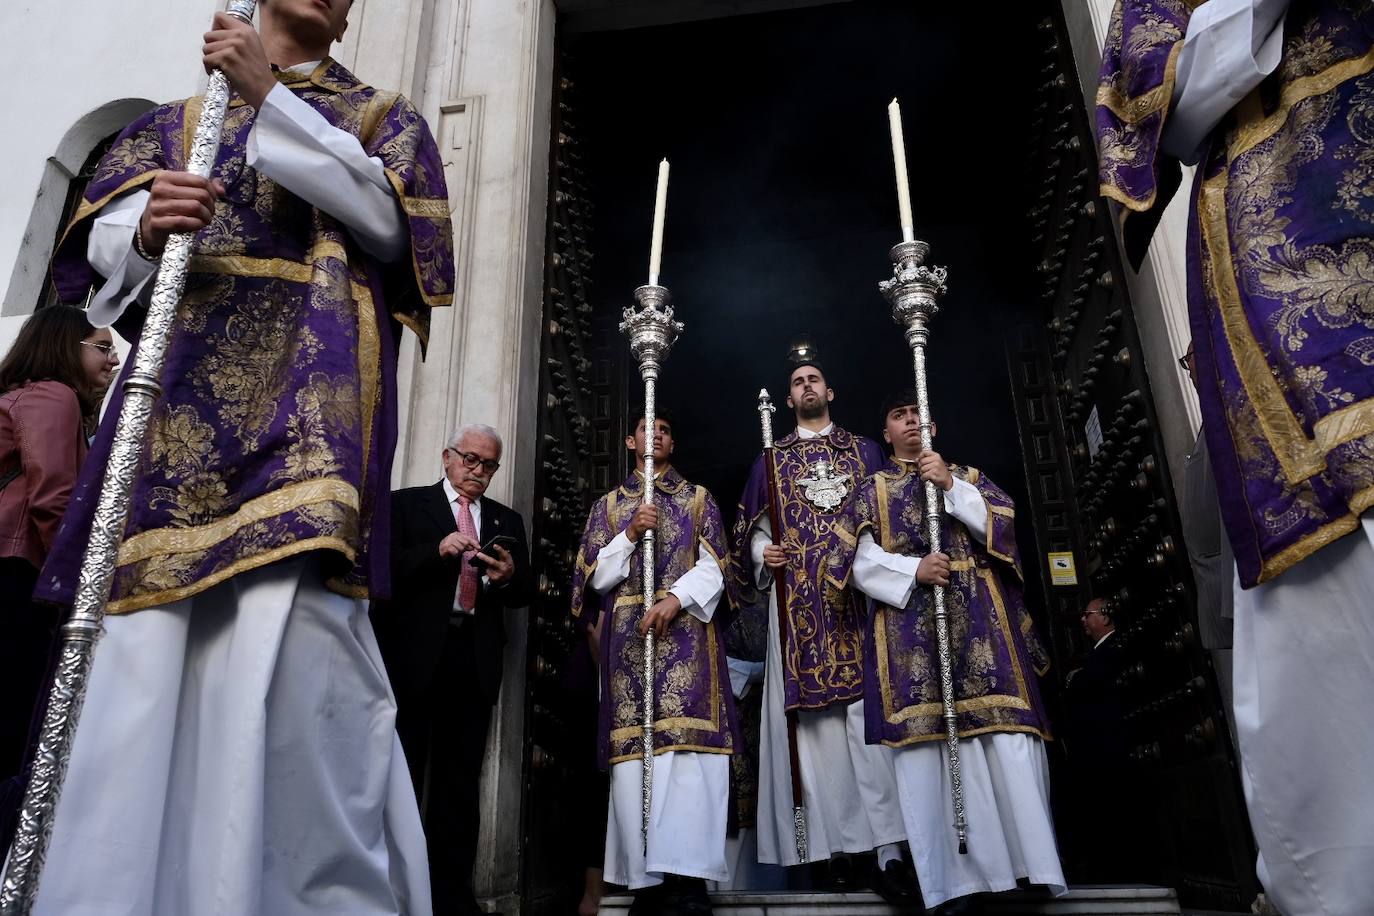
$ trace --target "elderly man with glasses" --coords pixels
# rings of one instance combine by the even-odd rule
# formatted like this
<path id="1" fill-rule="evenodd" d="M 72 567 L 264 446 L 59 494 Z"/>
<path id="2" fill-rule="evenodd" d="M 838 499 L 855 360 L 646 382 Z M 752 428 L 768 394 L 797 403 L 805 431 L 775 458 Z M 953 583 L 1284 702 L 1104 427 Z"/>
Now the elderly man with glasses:
<path id="1" fill-rule="evenodd" d="M 471 882 L 479 829 L 478 787 L 492 706 L 498 697 L 502 674 L 506 611 L 528 604 L 530 575 L 524 522 L 518 513 L 484 494 L 500 467 L 502 440 L 491 426 L 470 424 L 457 429 L 442 452 L 443 476 L 436 484 L 397 491 L 392 496 L 391 557 L 394 594 L 390 604 L 374 606 L 373 620 L 398 704 L 397 726 L 417 791 L 423 800 L 435 913 L 479 913 Z"/>

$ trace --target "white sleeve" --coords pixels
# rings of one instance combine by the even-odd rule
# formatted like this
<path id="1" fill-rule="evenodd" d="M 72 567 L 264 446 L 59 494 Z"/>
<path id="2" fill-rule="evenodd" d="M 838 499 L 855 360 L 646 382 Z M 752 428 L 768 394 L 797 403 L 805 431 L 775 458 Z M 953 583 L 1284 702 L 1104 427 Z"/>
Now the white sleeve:
<path id="1" fill-rule="evenodd" d="M 92 267 L 106 279 L 106 283 L 92 297 L 88 311 L 88 319 L 94 327 L 108 327 L 119 318 L 129 303 L 137 300 L 146 305 L 153 286 L 149 281 L 156 273 L 158 264 L 142 258 L 133 247 L 134 233 L 150 195 L 147 190 L 139 189 L 126 193 L 107 203 L 92 224 L 87 246 L 87 258 Z"/>
<path id="2" fill-rule="evenodd" d="M 697 560 L 693 567 L 676 580 L 667 591 L 679 599 L 683 609 L 704 623 L 709 623 L 724 591 L 724 578 L 719 564 L 704 545 L 699 545 Z"/>
<path id="3" fill-rule="evenodd" d="M 1172 109 L 1167 118 L 1161 144 L 1164 150 L 1189 166 L 1198 162 L 1205 139 L 1228 112 L 1278 66 L 1282 54 L 1283 20 L 1290 0 L 1212 0 L 1193 11 L 1176 67 Z"/>
<path id="4" fill-rule="evenodd" d="M 909 602 L 916 584 L 916 574 L 920 561 L 919 557 L 894 554 L 880 548 L 868 530 L 860 534 L 852 571 L 853 580 L 857 588 L 872 598 L 890 607 L 905 608 Z"/>
<path id="5" fill-rule="evenodd" d="M 962 523 L 970 532 L 978 543 L 986 544 L 988 506 L 982 495 L 973 484 L 955 476 L 952 488 L 943 495 L 946 512 Z"/>
<path id="6" fill-rule="evenodd" d="M 749 691 L 750 685 L 763 681 L 764 667 L 764 662 L 754 662 L 735 658 L 727 655 L 727 666 L 733 695 L 737 699 L 742 699 Z"/>
<path id="7" fill-rule="evenodd" d="M 589 583 L 592 589 L 603 595 L 620 585 L 629 575 L 631 558 L 637 546 L 631 541 L 623 531 L 597 552 L 596 566 Z"/>
<path id="8" fill-rule="evenodd" d="M 248 136 L 246 156 L 247 164 L 306 201 L 344 223 L 366 252 L 387 263 L 399 261 L 407 252 L 408 229 L 401 207 L 379 158 L 367 156 L 357 138 L 329 124 L 324 117 L 279 83 L 266 96 Z"/>
<path id="9" fill-rule="evenodd" d="M 770 520 L 765 513 L 755 524 L 750 533 L 750 554 L 757 587 L 761 589 L 771 585 L 773 578 L 772 571 L 765 565 L 763 555 L 764 548 L 773 543 Z"/>

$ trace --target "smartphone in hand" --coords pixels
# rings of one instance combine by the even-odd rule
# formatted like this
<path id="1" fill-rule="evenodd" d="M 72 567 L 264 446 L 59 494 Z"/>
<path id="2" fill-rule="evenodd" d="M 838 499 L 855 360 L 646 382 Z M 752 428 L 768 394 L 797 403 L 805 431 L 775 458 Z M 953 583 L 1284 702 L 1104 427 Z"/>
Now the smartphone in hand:
<path id="1" fill-rule="evenodd" d="M 517 542 L 513 536 L 499 534 L 494 536 L 480 547 L 478 553 L 493 557 L 492 548 L 498 545 L 508 551 L 513 550 Z M 471 565 L 480 569 L 487 563 L 479 555 L 475 555 L 468 560 Z"/>

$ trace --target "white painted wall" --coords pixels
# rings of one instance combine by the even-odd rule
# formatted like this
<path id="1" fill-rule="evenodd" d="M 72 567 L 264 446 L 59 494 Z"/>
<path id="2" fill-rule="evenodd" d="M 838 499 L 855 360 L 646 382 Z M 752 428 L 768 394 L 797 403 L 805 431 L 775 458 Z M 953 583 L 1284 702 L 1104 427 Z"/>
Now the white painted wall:
<path id="1" fill-rule="evenodd" d="M 115 7 L 99 0 L 64 0 L 60 5 L 29 0 L 10 0 L 0 6 L 0 83 L 8 87 L 3 107 L 10 140 L 0 150 L 0 175 L 5 175 L 5 192 L 0 195 L 0 277 L 6 290 L 0 314 L 0 347 L 7 347 L 24 315 L 30 313 L 38 296 L 70 175 L 78 168 L 98 140 L 148 107 L 148 101 L 193 95 L 203 87 L 204 74 L 199 65 L 200 38 L 216 6 L 215 0 L 177 0 L 176 4 L 144 0 Z"/>

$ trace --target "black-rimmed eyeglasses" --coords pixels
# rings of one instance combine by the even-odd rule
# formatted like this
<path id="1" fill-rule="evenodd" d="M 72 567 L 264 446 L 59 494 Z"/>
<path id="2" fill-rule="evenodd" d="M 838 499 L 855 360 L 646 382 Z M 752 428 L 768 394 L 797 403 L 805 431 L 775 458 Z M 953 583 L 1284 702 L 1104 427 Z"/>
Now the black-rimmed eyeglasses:
<path id="1" fill-rule="evenodd" d="M 492 459 L 483 459 L 477 454 L 450 448 L 449 450 L 459 457 L 464 467 L 470 470 L 475 469 L 480 466 L 488 475 L 494 474 L 500 467 L 499 461 Z"/>

